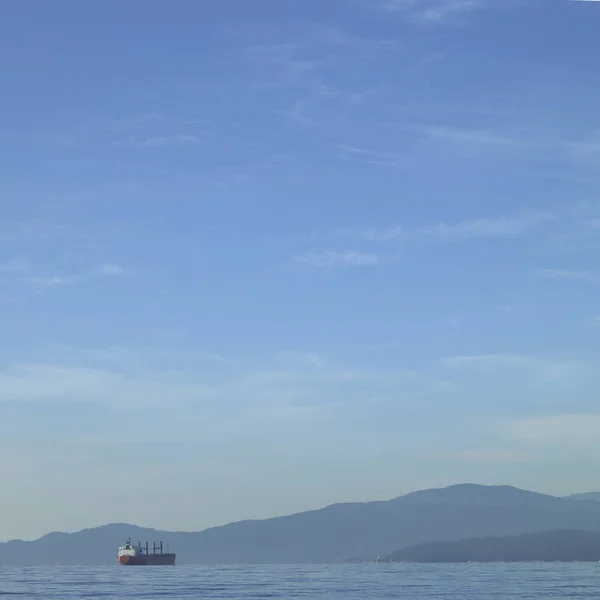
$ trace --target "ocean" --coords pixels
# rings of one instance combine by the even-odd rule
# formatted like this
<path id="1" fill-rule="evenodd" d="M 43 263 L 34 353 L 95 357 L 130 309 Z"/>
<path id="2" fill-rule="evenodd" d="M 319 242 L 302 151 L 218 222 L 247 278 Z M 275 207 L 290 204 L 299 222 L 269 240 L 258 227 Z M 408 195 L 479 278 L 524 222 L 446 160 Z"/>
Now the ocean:
<path id="1" fill-rule="evenodd" d="M 289 600 L 295 598 L 322 600 L 371 600 L 390 599 L 449 600 L 570 599 L 600 599 L 600 563 L 560 563 L 478 564 L 452 565 L 399 564 L 395 565 L 265 566 L 222 566 L 128 567 L 0 567 L 0 597 L 30 600 L 101 598 L 107 600 L 120 600 L 124 598 L 173 600 L 194 599 L 222 599 L 241 600 L 252 599 Z"/>

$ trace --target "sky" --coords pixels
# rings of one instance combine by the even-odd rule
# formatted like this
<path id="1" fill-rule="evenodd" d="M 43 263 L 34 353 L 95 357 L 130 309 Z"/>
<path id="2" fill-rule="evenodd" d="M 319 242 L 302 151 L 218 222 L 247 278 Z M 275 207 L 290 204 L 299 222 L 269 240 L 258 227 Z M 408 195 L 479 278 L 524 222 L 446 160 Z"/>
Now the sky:
<path id="1" fill-rule="evenodd" d="M 73 531 L 115 521 L 175 530 L 196 530 L 242 519 L 276 516 L 342 502 L 392 498 L 414 490 L 465 482 L 511 485 L 559 495 L 600 489 L 600 362 L 600 91 L 598 75 L 600 4 L 563 0 L 225 0 L 218 2 L 143 0 L 12 0 L 0 5 L 0 539 L 32 539 L 50 531 Z"/>

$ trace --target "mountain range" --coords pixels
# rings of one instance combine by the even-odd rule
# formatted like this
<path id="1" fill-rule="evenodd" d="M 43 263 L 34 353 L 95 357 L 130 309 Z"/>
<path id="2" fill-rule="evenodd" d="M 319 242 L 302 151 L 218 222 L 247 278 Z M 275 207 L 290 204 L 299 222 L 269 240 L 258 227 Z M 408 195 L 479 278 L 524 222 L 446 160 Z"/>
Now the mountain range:
<path id="1" fill-rule="evenodd" d="M 487 486 L 472 484 L 459 484 L 443 488 L 418 491 L 391 500 L 360 503 L 342 503 L 315 510 L 261 520 L 245 520 L 196 532 L 173 532 L 142 528 L 131 524 L 115 523 L 71 533 L 51 533 L 33 541 L 14 540 L 0 544 L 0 565 L 115 564 L 117 547 L 129 537 L 143 542 L 162 541 L 177 553 L 177 564 L 275 564 L 328 563 L 354 557 L 371 557 L 387 555 L 400 549 L 428 542 L 453 541 L 468 538 L 515 535 L 556 530 L 572 530 L 600 532 L 600 492 L 568 497 L 558 497 L 507 486 Z"/>

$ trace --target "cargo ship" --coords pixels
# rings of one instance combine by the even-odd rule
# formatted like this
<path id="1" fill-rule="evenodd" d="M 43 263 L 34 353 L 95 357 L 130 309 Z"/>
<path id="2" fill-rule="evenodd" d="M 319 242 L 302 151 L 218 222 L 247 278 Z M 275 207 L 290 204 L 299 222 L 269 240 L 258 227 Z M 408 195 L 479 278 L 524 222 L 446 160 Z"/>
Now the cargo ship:
<path id="1" fill-rule="evenodd" d="M 132 542 L 130 537 L 126 543 L 118 548 L 118 562 L 122 565 L 136 566 L 139 565 L 175 565 L 176 554 L 169 552 L 167 546 L 167 552 L 163 552 L 163 545 L 162 541 L 158 544 L 152 542 L 152 552 L 149 551 L 149 545 L 147 541 L 144 546 L 139 542 Z"/>

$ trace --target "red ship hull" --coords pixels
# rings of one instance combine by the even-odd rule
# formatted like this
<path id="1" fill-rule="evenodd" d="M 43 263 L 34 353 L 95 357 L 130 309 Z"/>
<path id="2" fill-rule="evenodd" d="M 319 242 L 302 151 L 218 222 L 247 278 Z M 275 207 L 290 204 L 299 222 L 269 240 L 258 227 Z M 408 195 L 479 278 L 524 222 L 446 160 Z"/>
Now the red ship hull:
<path id="1" fill-rule="evenodd" d="M 168 554 L 154 554 L 130 556 L 125 555 L 118 557 L 118 561 L 121 565 L 134 566 L 144 566 L 167 565 L 175 565 L 176 554 Z"/>

